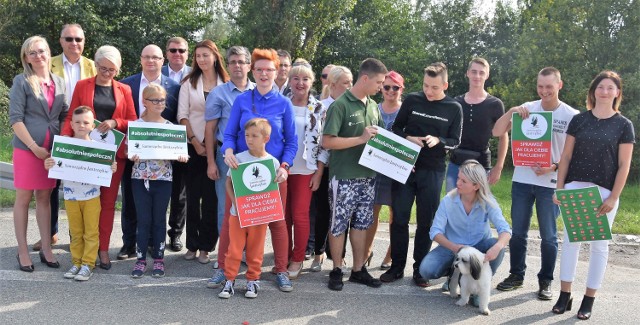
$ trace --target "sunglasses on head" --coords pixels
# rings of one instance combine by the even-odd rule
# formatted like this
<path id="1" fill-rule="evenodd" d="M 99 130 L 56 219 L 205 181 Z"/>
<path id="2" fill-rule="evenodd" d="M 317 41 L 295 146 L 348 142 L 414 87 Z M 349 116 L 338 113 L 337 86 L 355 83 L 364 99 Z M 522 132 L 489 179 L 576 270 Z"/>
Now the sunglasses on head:
<path id="1" fill-rule="evenodd" d="M 321 74 L 321 78 L 323 79 L 327 79 L 328 78 L 328 74 Z"/>
<path id="2" fill-rule="evenodd" d="M 170 53 L 174 53 L 178 52 L 182 54 L 186 52 L 188 50 L 184 49 L 172 48 L 168 50 Z"/>
<path id="3" fill-rule="evenodd" d="M 385 91 L 389 91 L 391 89 L 394 91 L 398 91 L 401 87 L 398 86 L 384 85 L 383 88 Z"/>
<path id="4" fill-rule="evenodd" d="M 83 38 L 77 37 L 64 37 L 64 40 L 67 42 L 71 42 L 75 41 L 75 42 L 79 43 L 83 41 Z"/>

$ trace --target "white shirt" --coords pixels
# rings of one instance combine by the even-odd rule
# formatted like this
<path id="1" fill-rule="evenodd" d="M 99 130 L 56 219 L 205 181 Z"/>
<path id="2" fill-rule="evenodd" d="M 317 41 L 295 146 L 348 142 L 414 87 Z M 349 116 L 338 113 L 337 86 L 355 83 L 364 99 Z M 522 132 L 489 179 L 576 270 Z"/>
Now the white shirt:
<path id="1" fill-rule="evenodd" d="M 143 101 L 144 101 L 143 95 L 143 91 L 145 87 L 146 87 L 152 83 L 156 84 L 161 85 L 161 77 L 162 75 L 160 74 L 157 79 L 151 81 L 147 80 L 143 72 L 141 76 L 141 77 L 138 100 L 139 100 L 139 116 L 141 116 L 145 109 Z"/>
<path id="2" fill-rule="evenodd" d="M 274 80 L 274 82 L 273 87 L 277 89 L 280 94 L 283 94 L 284 90 L 287 88 L 289 79 L 288 81 L 288 78 L 283 85 L 281 86 L 283 87 L 278 87 Z"/>
<path id="3" fill-rule="evenodd" d="M 81 73 L 80 68 L 80 64 L 81 60 L 79 59 L 76 63 L 72 63 L 68 60 L 64 54 L 62 54 L 62 58 L 64 69 L 64 76 L 65 84 L 67 91 L 67 95 L 66 100 L 68 105 L 70 103 L 73 96 L 74 91 L 76 83 L 80 80 Z"/>
<path id="4" fill-rule="evenodd" d="M 167 65 L 168 72 L 169 74 L 169 78 L 174 79 L 172 80 L 176 81 L 179 85 L 183 77 L 184 72 L 186 65 L 183 66 L 181 70 L 175 71 L 169 66 L 171 65 Z"/>
<path id="5" fill-rule="evenodd" d="M 563 150 L 566 138 L 566 133 L 570 120 L 580 112 L 561 101 L 559 105 L 552 113 L 552 146 L 551 150 L 553 163 L 559 161 Z M 552 172 L 539 176 L 537 176 L 531 167 L 525 167 L 515 166 L 512 180 L 519 183 L 536 185 L 551 188 L 556 188 L 557 172 Z M 528 102 L 522 105 L 527 108 L 529 112 L 543 112 L 541 100 L 532 102 Z"/>

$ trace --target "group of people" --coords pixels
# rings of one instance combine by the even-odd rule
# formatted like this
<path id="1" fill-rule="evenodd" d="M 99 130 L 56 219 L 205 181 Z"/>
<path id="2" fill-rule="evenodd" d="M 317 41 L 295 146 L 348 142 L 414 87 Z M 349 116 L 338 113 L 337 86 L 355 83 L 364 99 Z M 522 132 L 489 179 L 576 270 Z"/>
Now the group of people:
<path id="1" fill-rule="evenodd" d="M 98 48 L 93 61 L 83 57 L 84 32 L 78 24 L 63 25 L 60 40 L 64 53 L 52 59 L 46 39 L 35 35 L 24 42 L 21 53 L 24 72 L 14 78 L 10 96 L 10 122 L 15 134 L 13 138 L 16 197 L 14 216 L 20 270 L 33 273 L 26 237 L 28 206 L 34 194 L 41 241 L 34 245 L 47 267 L 60 267 L 50 246 L 57 241 L 57 183 L 46 176 L 53 163 L 49 155 L 54 134 L 86 139 L 96 120 L 99 133 L 115 129 L 126 133 L 129 121 L 182 124 L 186 128 L 188 155 L 173 161 L 127 159 L 126 144 L 121 145 L 114 160 L 111 186 L 89 192 L 90 184 L 63 181 L 65 202 L 70 224 L 72 267 L 63 277 L 87 281 L 96 265 L 107 271 L 111 266 L 108 252 L 118 190 L 122 186 L 122 245 L 118 259 L 137 258 L 131 276 L 145 275 L 147 250 L 153 257 L 152 277 L 164 276 L 165 231 L 171 251 L 182 251 L 181 236 L 186 222 L 186 260 L 210 263 L 209 253 L 219 245 L 215 269 L 206 286 L 220 289 L 219 298 L 231 297 L 243 254 L 248 265 L 246 298 L 257 297 L 267 227 L 271 232 L 275 262 L 272 270 L 280 291 L 293 291 L 292 280 L 300 276 L 305 259 L 313 257 L 309 271 L 320 272 L 326 257 L 333 261 L 327 287 L 342 291 L 346 236 L 350 237 L 353 263 L 348 281 L 376 288 L 404 277 L 410 237 L 408 226 L 414 204 L 417 224 L 413 250 L 412 279 L 417 286 L 428 287 L 431 280 L 450 275 L 455 254 L 466 245 L 482 250 L 494 273 L 501 263 L 507 244 L 510 248 L 510 275 L 496 286 L 500 291 L 522 288 L 526 266 L 527 237 L 534 204 L 542 238 L 538 298 L 549 301 L 558 250 L 556 222 L 559 212 L 554 190 L 598 185 L 604 201 L 598 211 L 612 224 L 628 174 L 635 137 L 632 123 L 618 112 L 622 98 L 621 78 L 613 71 L 602 71 L 592 82 L 587 97 L 587 111 L 582 113 L 559 100 L 562 78 L 555 67 L 543 68 L 536 77 L 539 99 L 505 110 L 502 101 L 484 90 L 490 71 L 487 60 L 475 57 L 468 65 L 469 92 L 454 98 L 447 96 L 448 70 L 442 62 L 425 67 L 422 90 L 403 96 L 404 78 L 375 58 L 364 59 L 356 76 L 346 67 L 330 65 L 321 70 L 323 89 L 317 97 L 312 88 L 316 76 L 310 63 L 303 59 L 292 60 L 288 51 L 231 46 L 224 57 L 210 39 L 196 43 L 190 68 L 186 63 L 190 47 L 180 36 L 169 39 L 166 46 L 167 66 L 160 47 L 150 44 L 141 51 L 141 73 L 116 81 L 122 61 L 118 49 L 107 45 Z M 526 118 L 533 112 L 553 112 L 551 166 L 515 167 L 512 183 L 511 228 L 506 221 L 489 187 L 499 181 L 505 162 L 513 113 Z M 230 173 L 239 163 L 267 158 L 273 160 L 285 218 L 265 225 L 241 228 L 238 220 Z M 406 182 L 400 183 L 358 164 L 364 146 L 382 127 L 420 147 L 418 158 Z M 607 261 L 608 241 L 591 242 L 589 276 L 578 318 L 589 319 L 595 294 L 602 284 Z M 565 232 L 560 268 L 561 292 L 552 312 L 561 313 L 571 308 L 571 285 L 575 276 L 579 244 L 570 243 Z M 389 205 L 391 242 L 379 268 L 386 270 L 377 280 L 369 272 L 380 208 Z M 488 143 L 492 137 L 499 138 L 495 166 Z M 381 91 L 383 100 L 379 105 L 371 97 Z M 441 201 L 440 195 L 443 182 L 448 192 Z M 490 224 L 494 225 L 499 237 L 492 236 Z M 431 251 L 432 240 L 440 245 Z"/>

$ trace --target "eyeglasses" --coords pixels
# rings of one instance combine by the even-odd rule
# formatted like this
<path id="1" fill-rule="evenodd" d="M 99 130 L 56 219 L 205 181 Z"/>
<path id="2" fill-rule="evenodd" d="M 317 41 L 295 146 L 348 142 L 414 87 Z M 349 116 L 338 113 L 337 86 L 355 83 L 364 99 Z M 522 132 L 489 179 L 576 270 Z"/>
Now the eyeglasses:
<path id="1" fill-rule="evenodd" d="M 230 61 L 228 63 L 229 66 L 237 65 L 241 65 L 241 66 L 249 63 L 244 61 L 239 61 L 234 60 Z"/>
<path id="2" fill-rule="evenodd" d="M 276 71 L 276 69 L 271 68 L 267 69 L 263 69 L 259 68 L 258 69 L 254 69 L 254 72 L 258 74 L 259 75 L 272 73 Z"/>
<path id="3" fill-rule="evenodd" d="M 167 99 L 155 99 L 147 98 L 145 99 L 156 105 L 165 104 L 166 100 Z"/>
<path id="4" fill-rule="evenodd" d="M 175 48 L 171 48 L 167 50 L 171 53 L 173 53 L 180 52 L 178 53 L 183 54 L 188 50 L 184 49 Z"/>
<path id="5" fill-rule="evenodd" d="M 35 57 L 42 55 L 44 55 L 49 52 L 48 51 L 43 49 L 40 49 L 40 50 L 28 52 L 28 56 L 36 58 Z"/>
<path id="6" fill-rule="evenodd" d="M 76 41 L 74 42 L 79 43 L 83 41 L 83 38 L 79 37 L 64 37 L 63 39 L 67 42 L 72 43 L 70 42 Z"/>
<path id="7" fill-rule="evenodd" d="M 98 68 L 101 73 L 105 73 L 114 74 L 118 72 L 118 69 L 110 68 L 103 67 L 99 65 L 97 65 Z"/>
<path id="8" fill-rule="evenodd" d="M 321 74 L 321 78 L 323 79 L 327 79 L 328 78 L 328 74 Z"/>
<path id="9" fill-rule="evenodd" d="M 159 61 L 164 59 L 163 57 L 153 56 L 141 56 L 141 59 L 148 61 Z"/>
<path id="10" fill-rule="evenodd" d="M 400 90 L 402 88 L 399 86 L 394 86 L 388 85 L 384 85 L 383 88 L 385 91 L 389 91 L 391 89 L 396 92 Z"/>

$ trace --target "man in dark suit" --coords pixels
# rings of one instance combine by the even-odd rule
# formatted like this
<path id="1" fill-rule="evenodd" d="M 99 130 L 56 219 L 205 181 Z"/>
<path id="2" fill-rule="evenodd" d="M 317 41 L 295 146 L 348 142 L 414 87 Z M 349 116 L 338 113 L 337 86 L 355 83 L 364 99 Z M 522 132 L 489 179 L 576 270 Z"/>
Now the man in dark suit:
<path id="1" fill-rule="evenodd" d="M 176 124 L 177 107 L 179 88 L 179 84 L 168 77 L 161 74 L 162 65 L 164 60 L 162 50 L 157 46 L 152 44 L 147 46 L 142 50 L 141 57 L 142 72 L 125 78 L 121 82 L 130 86 L 137 116 L 140 117 L 144 111 L 142 92 L 146 86 L 154 83 L 163 86 L 167 92 L 166 107 L 162 115 L 166 119 Z M 124 172 L 122 180 L 123 203 L 122 204 L 121 220 L 123 235 L 123 246 L 116 258 L 123 259 L 131 258 L 136 256 L 136 228 L 137 218 L 134 201 L 131 189 L 131 177 L 133 162 L 128 160 Z M 179 241 L 176 243 L 173 237 L 169 248 L 173 249 L 176 244 L 180 245 L 179 250 L 182 248 L 179 239 L 184 224 L 184 220 L 177 236 Z"/>
<path id="2" fill-rule="evenodd" d="M 162 74 L 169 77 L 180 84 L 182 80 L 192 69 L 187 65 L 188 53 L 189 55 L 187 41 L 181 37 L 172 37 L 167 41 L 166 50 L 166 54 L 168 61 L 167 65 L 162 67 Z"/>

